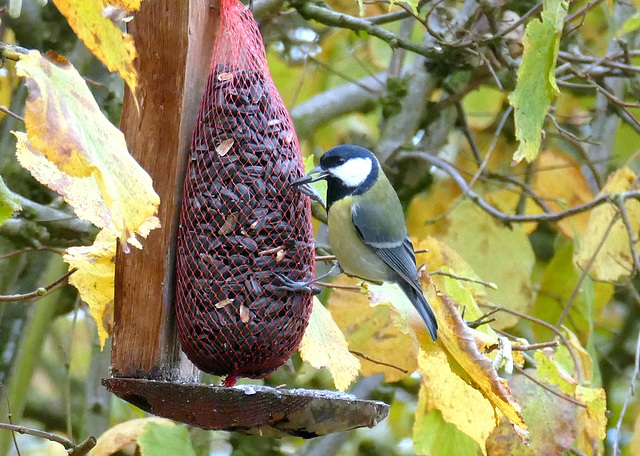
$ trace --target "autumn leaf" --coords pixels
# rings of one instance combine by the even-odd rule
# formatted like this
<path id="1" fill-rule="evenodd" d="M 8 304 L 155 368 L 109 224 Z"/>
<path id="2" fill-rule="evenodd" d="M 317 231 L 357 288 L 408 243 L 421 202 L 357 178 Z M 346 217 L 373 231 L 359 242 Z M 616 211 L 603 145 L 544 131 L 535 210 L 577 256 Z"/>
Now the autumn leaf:
<path id="1" fill-rule="evenodd" d="M 121 22 L 129 13 L 139 10 L 141 0 L 53 0 L 54 4 L 67 20 L 70 26 L 91 52 L 111 71 L 117 71 L 127 84 L 134 94 L 138 83 L 138 76 L 133 63 L 137 55 L 132 36 L 120 30 Z"/>
<path id="2" fill-rule="evenodd" d="M 606 396 L 604 389 L 600 388 L 592 388 L 581 385 L 546 352 L 535 352 L 534 357 L 537 363 L 537 377 L 557 386 L 565 394 L 572 397 L 585 407 L 577 407 L 577 446 L 579 450 L 590 453 L 600 445 L 606 434 L 607 415 Z"/>
<path id="3" fill-rule="evenodd" d="M 69 248 L 63 258 L 72 268 L 79 268 L 69 279 L 69 282 L 77 288 L 82 298 L 90 308 L 91 314 L 96 322 L 101 346 L 103 346 L 111 330 L 111 323 L 113 315 L 115 269 L 116 241 L 116 234 L 108 230 L 101 230 L 91 246 L 82 246 Z"/>
<path id="4" fill-rule="evenodd" d="M 29 91 L 26 107 L 25 122 L 28 140 L 33 150 L 43 155 L 63 173 L 72 178 L 85 178 L 93 176 L 100 194 L 83 195 L 84 199 L 90 200 L 97 196 L 107 204 L 110 220 L 119 237 L 126 242 L 157 210 L 159 199 L 152 187 L 151 179 L 129 154 L 123 134 L 104 117 L 82 77 L 66 59 L 50 51 L 44 58 L 38 51 L 33 51 L 21 58 L 17 65 L 17 73 L 24 78 Z M 89 214 L 76 210 L 77 216 L 93 223 L 102 216 L 91 209 Z M 51 189 L 62 194 L 69 182 L 59 179 Z M 23 164 L 29 170 L 29 162 Z"/>
<path id="5" fill-rule="evenodd" d="M 516 110 L 514 114 L 515 120 L 516 136 L 520 143 L 518 150 L 514 153 L 514 161 L 520 162 L 523 158 L 530 162 L 538 155 L 541 143 L 543 124 L 552 101 L 559 92 L 555 79 L 555 69 L 561 36 L 568 7 L 568 2 L 564 0 L 544 0 L 544 6 L 541 15 L 542 21 L 535 19 L 530 21 L 525 29 L 523 57 L 517 75 L 517 83 L 515 91 L 509 96 L 509 100 Z"/>
<path id="6" fill-rule="evenodd" d="M 477 456 L 480 449 L 478 445 L 474 440 L 457 429 L 455 425 L 446 422 L 438 410 L 435 410 L 428 413 L 420 413 L 416 412 L 416 416 L 413 431 L 413 446 L 417 456 Z M 424 410 L 425 406 L 426 390 L 421 387 L 417 411 Z"/>
<path id="7" fill-rule="evenodd" d="M 622 276 L 628 276 L 632 273 L 634 266 L 630 248 L 629 234 L 622 220 L 614 220 L 618 215 L 618 208 L 612 203 L 605 203 L 591 210 L 588 224 L 574 257 L 575 264 L 583 269 L 588 268 L 591 275 L 595 280 L 608 281 L 617 281 Z M 635 175 L 629 168 L 623 168 L 610 175 L 606 184 L 598 196 L 610 193 L 614 194 L 628 191 L 637 188 Z M 640 227 L 640 202 L 635 199 L 627 199 L 624 205 L 633 232 L 637 233 Z"/>
<path id="8" fill-rule="evenodd" d="M 572 207 L 590 202 L 594 196 L 580 168 L 580 164 L 569 155 L 558 150 L 551 149 L 541 152 L 535 163 L 536 169 L 533 179 L 532 188 L 549 207 L 553 211 L 560 212 Z M 584 232 L 589 219 L 589 213 L 585 211 L 563 219 L 557 222 L 558 228 L 563 235 L 569 239 L 573 239 L 576 235 Z"/>
<path id="9" fill-rule="evenodd" d="M 509 379 L 509 385 L 513 395 L 523 408 L 522 412 L 529 428 L 530 444 L 526 445 L 519 439 L 506 418 L 502 416 L 499 426 L 492 432 L 487 441 L 487 455 L 492 456 L 508 455 L 512 456 L 561 455 L 572 447 L 576 436 L 576 422 L 574 414 L 576 409 L 576 405 L 551 394 L 541 386 L 523 375 L 518 374 Z M 528 370 L 528 374 L 535 377 L 535 371 Z"/>
<path id="10" fill-rule="evenodd" d="M 308 325 L 300 345 L 299 349 L 302 360 L 309 363 L 316 369 L 327 368 L 331 375 L 338 390 L 345 391 L 356 378 L 360 370 L 360 361 L 349 352 L 349 347 L 345 337 L 332 318 L 330 312 L 314 297 L 313 309 Z"/>
<path id="11" fill-rule="evenodd" d="M 122 450 L 130 444 L 136 442 L 141 435 L 147 430 L 147 426 L 151 423 L 167 426 L 176 426 L 170 419 L 155 417 L 149 417 L 147 418 L 142 418 L 126 421 L 110 428 L 101 435 L 97 440 L 96 445 L 88 454 L 90 456 L 109 456 Z"/>
<path id="12" fill-rule="evenodd" d="M 527 426 L 524 421 L 520 408 L 511 393 L 506 380 L 499 377 L 491 361 L 480 353 L 472 330 L 464 322 L 450 297 L 440 292 L 436 299 L 431 302 L 439 324 L 439 342 L 450 357 L 454 359 L 464 372 L 465 380 L 481 391 L 483 396 L 491 403 L 493 407 L 499 410 L 509 419 L 517 433 L 523 440 L 527 440 Z"/>
<path id="13" fill-rule="evenodd" d="M 17 211 L 21 209 L 20 198 L 8 188 L 4 182 L 1 176 L 0 179 L 0 226 L 5 221 L 12 217 L 13 212 Z"/>
<path id="14" fill-rule="evenodd" d="M 328 307 L 336 323 L 344 334 L 351 350 L 363 353 L 368 359 L 361 359 L 361 371 L 363 375 L 368 376 L 383 373 L 387 382 L 393 382 L 401 380 L 416 370 L 419 344 L 413 332 L 409 331 L 406 323 L 407 317 L 383 298 L 386 303 L 371 307 L 367 293 L 340 289 L 335 289 L 331 294 L 328 300 Z M 339 285 L 355 285 L 361 282 L 341 275 L 333 283 Z M 401 330 L 396 323 L 405 320 L 405 331 Z"/>
<path id="15" fill-rule="evenodd" d="M 446 354 L 436 345 L 432 344 L 425 346 L 418 356 L 418 369 L 422 379 L 420 395 L 420 405 L 416 412 L 416 420 L 422 419 L 422 415 L 438 410 L 442 414 L 442 418 L 445 422 L 455 425 L 457 429 L 473 439 L 484 451 L 486 440 L 496 426 L 496 415 L 492 404 L 483 396 L 482 392 L 465 382 L 458 374 L 453 371 Z M 430 429 L 424 432 L 432 432 Z M 459 406 L 464 403 L 464 407 Z"/>

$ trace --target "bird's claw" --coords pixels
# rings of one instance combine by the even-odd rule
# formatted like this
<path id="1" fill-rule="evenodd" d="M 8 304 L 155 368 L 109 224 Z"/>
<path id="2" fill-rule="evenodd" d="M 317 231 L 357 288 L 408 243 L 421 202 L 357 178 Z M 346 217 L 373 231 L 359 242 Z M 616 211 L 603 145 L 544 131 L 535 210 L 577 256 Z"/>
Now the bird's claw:
<path id="1" fill-rule="evenodd" d="M 325 211 L 327 210 L 326 206 L 320 194 L 316 191 L 314 187 L 307 183 L 308 184 L 303 184 L 298 186 L 299 191 L 310 198 L 313 202 L 314 201 L 318 202 Z"/>
<path id="2" fill-rule="evenodd" d="M 313 285 L 313 281 L 297 281 L 290 279 L 290 278 L 280 274 L 276 274 L 275 276 L 281 283 L 279 288 L 287 291 L 296 292 L 304 292 L 311 293 L 315 296 L 321 293 L 321 291 L 319 287 Z"/>

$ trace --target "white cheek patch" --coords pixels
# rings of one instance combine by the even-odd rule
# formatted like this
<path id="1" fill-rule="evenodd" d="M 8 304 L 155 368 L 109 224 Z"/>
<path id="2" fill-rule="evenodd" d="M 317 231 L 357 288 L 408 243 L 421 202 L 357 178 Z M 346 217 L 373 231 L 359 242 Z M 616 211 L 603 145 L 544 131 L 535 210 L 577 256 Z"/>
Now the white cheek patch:
<path id="1" fill-rule="evenodd" d="M 347 187 L 357 187 L 363 184 L 369 175 L 372 169 L 372 161 L 368 158 L 352 158 L 342 165 L 330 170 L 331 174 L 342 181 Z"/>

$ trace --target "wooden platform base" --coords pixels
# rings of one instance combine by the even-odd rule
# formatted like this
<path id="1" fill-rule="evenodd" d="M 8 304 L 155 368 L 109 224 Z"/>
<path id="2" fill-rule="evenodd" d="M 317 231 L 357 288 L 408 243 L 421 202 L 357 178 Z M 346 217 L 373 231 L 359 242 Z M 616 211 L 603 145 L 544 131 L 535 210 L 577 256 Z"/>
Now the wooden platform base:
<path id="1" fill-rule="evenodd" d="M 298 389 L 289 390 L 263 386 L 243 385 L 224 387 L 192 383 L 181 383 L 129 378 L 107 378 L 102 381 L 109 391 L 140 408 L 151 413 L 205 429 L 234 431 L 263 436 L 282 436 L 289 435 L 307 438 L 364 427 L 373 427 L 388 415 L 389 405 L 382 402 L 359 399 L 351 395 L 334 391 Z"/>

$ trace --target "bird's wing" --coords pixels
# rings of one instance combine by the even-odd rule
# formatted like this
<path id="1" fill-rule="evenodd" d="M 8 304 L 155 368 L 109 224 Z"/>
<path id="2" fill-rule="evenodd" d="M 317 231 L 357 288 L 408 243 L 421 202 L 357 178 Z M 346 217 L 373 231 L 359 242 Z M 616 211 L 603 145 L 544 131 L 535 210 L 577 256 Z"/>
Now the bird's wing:
<path id="1" fill-rule="evenodd" d="M 379 205 L 361 205 L 355 204 L 352 209 L 352 220 L 358 237 L 380 258 L 414 289 L 422 293 L 421 287 L 418 282 L 414 250 L 410 239 L 406 232 L 405 223 L 400 212 L 401 220 L 395 220 Z"/>

